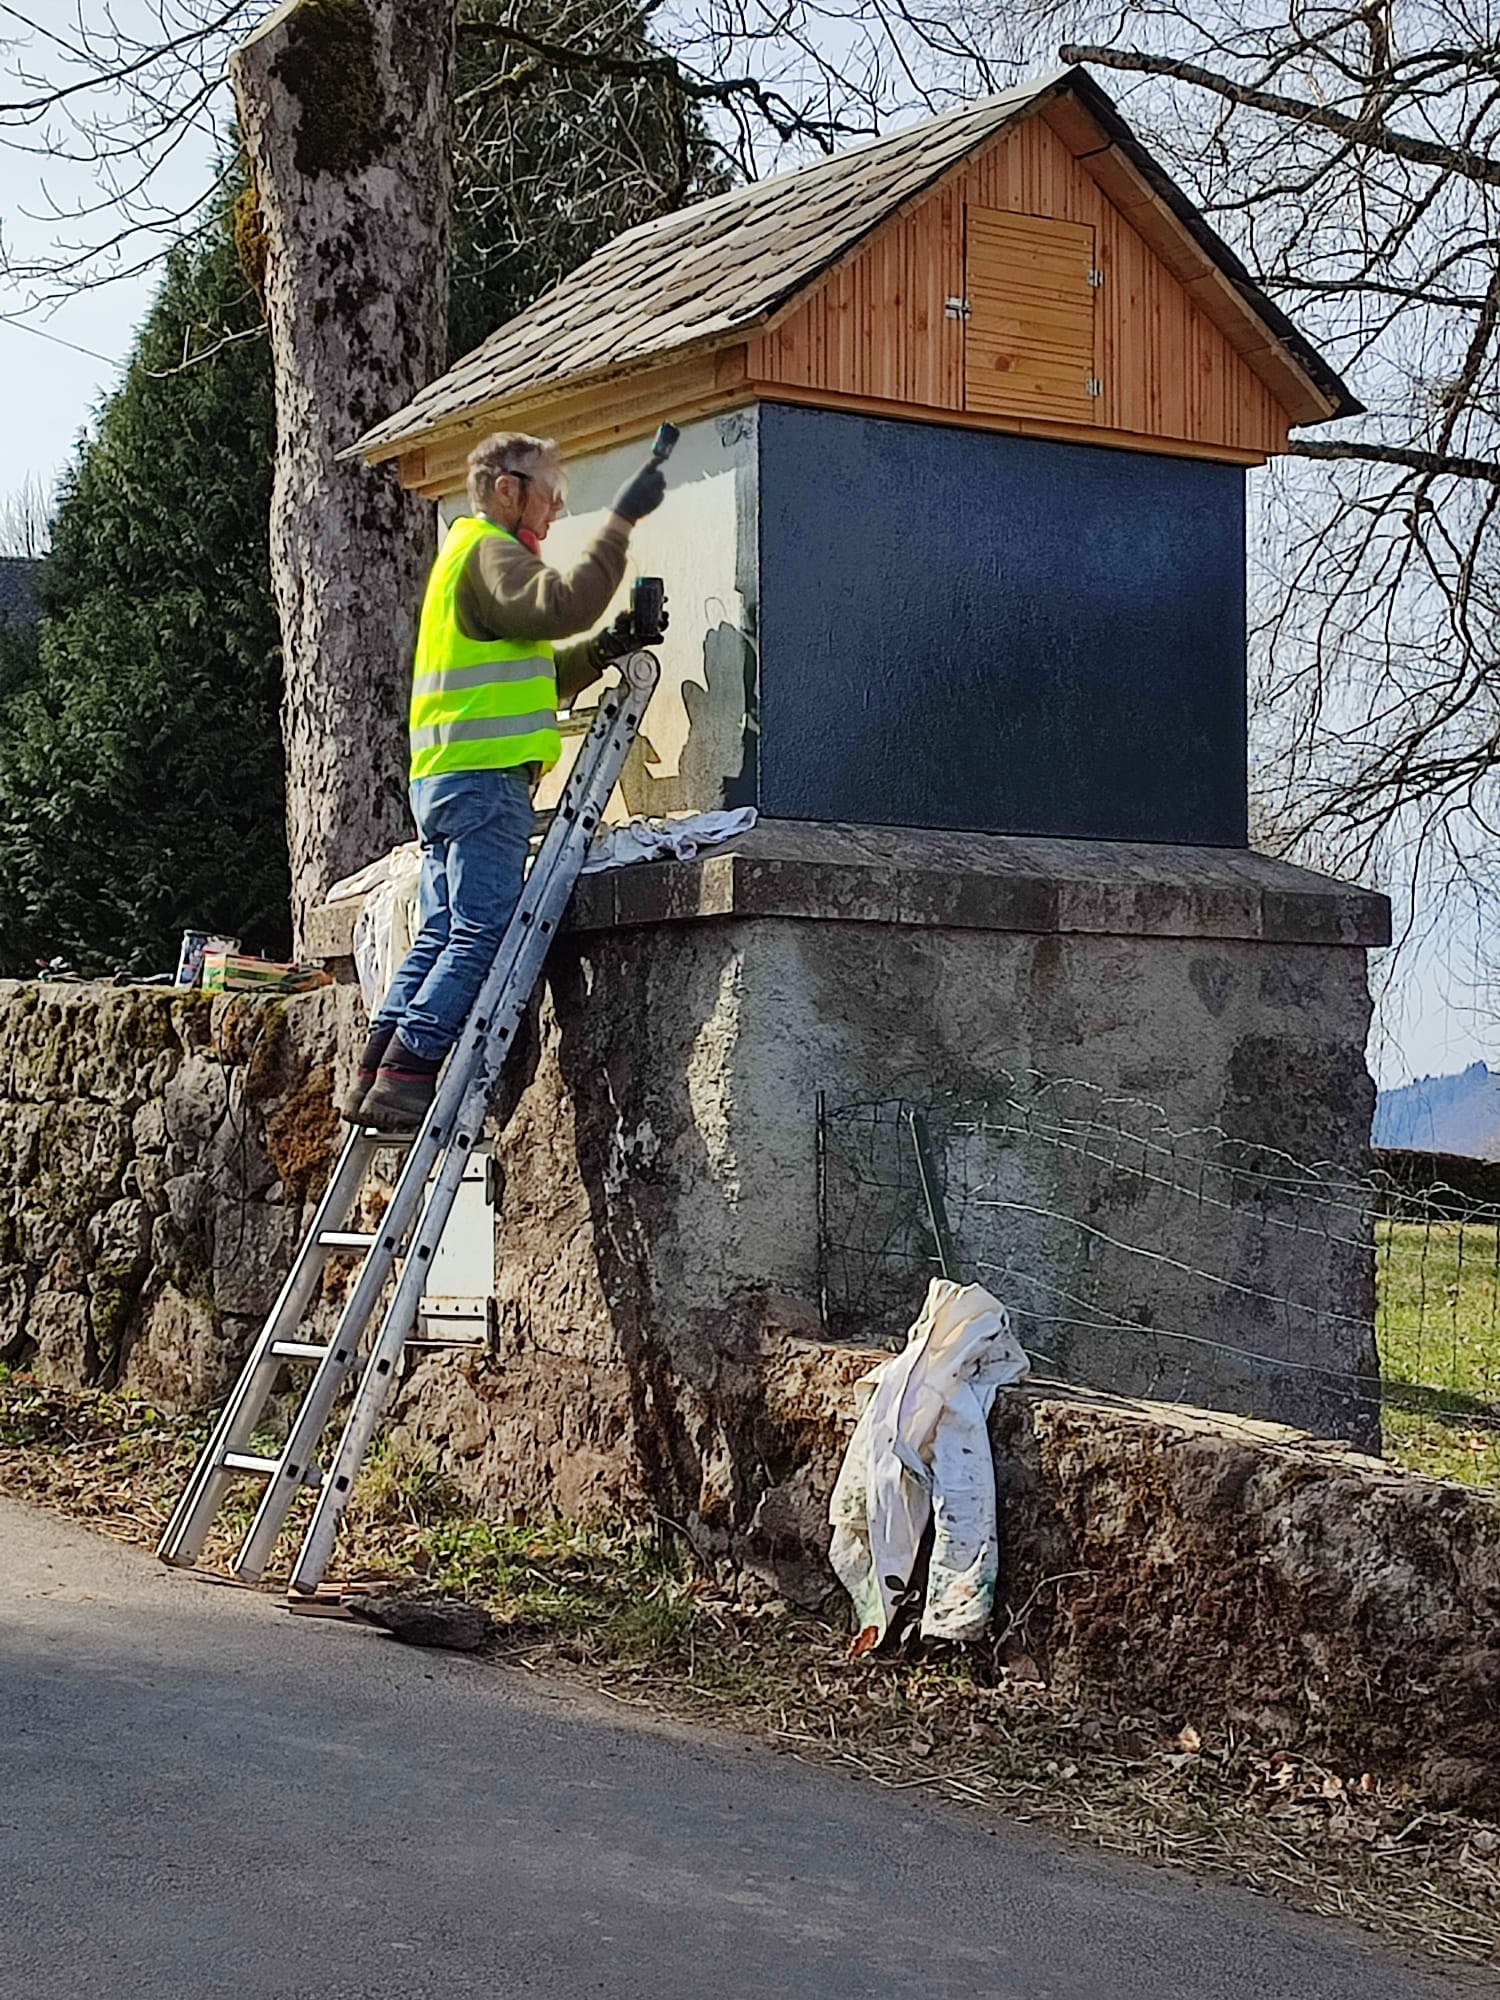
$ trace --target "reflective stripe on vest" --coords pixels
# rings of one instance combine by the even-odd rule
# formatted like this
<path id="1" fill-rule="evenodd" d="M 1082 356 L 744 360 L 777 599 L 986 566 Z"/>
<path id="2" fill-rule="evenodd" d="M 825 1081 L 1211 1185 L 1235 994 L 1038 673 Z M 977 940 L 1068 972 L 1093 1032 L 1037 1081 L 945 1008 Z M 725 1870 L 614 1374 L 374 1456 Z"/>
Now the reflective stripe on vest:
<path id="1" fill-rule="evenodd" d="M 485 536 L 508 533 L 482 517 L 465 516 L 453 522 L 434 563 L 423 601 L 414 668 L 410 711 L 411 777 L 416 778 L 449 772 L 539 764 L 549 769 L 560 757 L 552 644 L 542 640 L 504 641 L 471 639 L 464 634 L 457 615 L 457 596 L 464 568 L 472 551 Z"/>

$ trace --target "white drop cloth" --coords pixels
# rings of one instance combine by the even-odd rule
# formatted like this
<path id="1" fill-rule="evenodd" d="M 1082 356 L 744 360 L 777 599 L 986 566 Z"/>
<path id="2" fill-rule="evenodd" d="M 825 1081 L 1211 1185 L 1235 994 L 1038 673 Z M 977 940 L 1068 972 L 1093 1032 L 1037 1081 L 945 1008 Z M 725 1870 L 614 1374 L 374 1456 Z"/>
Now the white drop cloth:
<path id="1" fill-rule="evenodd" d="M 365 868 L 333 885 L 324 901 L 329 904 L 362 896 L 365 900 L 354 927 L 353 951 L 362 997 L 368 1011 L 373 1014 L 382 1001 L 395 972 L 415 938 L 418 923 L 417 908 L 421 866 L 421 843 L 413 841 L 401 844 Z"/>
<path id="2" fill-rule="evenodd" d="M 690 860 L 706 847 L 718 845 L 751 829 L 758 816 L 753 806 L 724 811 L 705 812 L 674 817 L 635 817 L 623 825 L 603 825 L 595 836 L 582 873 L 593 873 L 641 862 L 669 859 Z"/>
<path id="3" fill-rule="evenodd" d="M 921 1631 L 924 1636 L 963 1641 L 981 1635 L 992 1613 L 998 1566 L 995 1484 L 987 1421 L 997 1388 L 1024 1379 L 1030 1361 L 1012 1334 L 1006 1308 L 984 1288 L 936 1278 L 901 1353 L 862 1376 L 858 1388 L 865 1399 L 830 1501 L 831 1564 L 855 1604 L 863 1651 L 885 1637 L 895 1603 L 910 1583 L 929 1515 L 935 1528 Z"/>
<path id="4" fill-rule="evenodd" d="M 421 868 L 421 844 L 405 842 L 358 872 L 335 883 L 324 898 L 327 904 L 364 897 L 354 932 L 354 956 L 362 997 L 371 1014 L 377 1009 L 418 929 L 417 903 Z M 660 859 L 692 860 L 704 847 L 718 845 L 749 830 L 757 820 L 755 807 L 666 818 L 636 818 L 624 825 L 603 825 L 596 834 L 581 872 L 590 873 Z"/>

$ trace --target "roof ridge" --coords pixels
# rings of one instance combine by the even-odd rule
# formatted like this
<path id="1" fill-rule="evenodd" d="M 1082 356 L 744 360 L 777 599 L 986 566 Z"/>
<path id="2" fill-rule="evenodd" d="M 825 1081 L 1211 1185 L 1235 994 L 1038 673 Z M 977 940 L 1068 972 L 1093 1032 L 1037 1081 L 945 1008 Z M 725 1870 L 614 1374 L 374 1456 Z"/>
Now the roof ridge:
<path id="1" fill-rule="evenodd" d="M 902 140 L 928 134 L 971 117 L 980 121 L 1008 99 L 1029 101 L 1077 70 L 1078 65 L 1064 65 L 1038 79 L 978 98 L 965 100 L 940 113 L 917 117 L 910 123 L 857 141 L 828 155 L 752 180 L 736 183 L 733 187 L 636 224 L 619 235 L 606 248 L 642 239 L 650 234 L 692 217 L 753 197 L 763 191 L 780 190 L 793 179 L 809 180 L 850 164 L 865 164 L 873 151 L 889 147 L 894 151 Z"/>

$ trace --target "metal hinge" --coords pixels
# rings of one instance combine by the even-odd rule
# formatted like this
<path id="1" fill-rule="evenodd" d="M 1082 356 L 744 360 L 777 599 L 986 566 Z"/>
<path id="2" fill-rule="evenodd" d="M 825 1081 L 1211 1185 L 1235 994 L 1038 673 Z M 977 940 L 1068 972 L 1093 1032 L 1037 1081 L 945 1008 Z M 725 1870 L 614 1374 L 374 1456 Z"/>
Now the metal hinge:
<path id="1" fill-rule="evenodd" d="M 1087 281 L 1090 287 L 1097 289 L 1102 287 L 1105 281 L 1105 275 L 1101 268 L 1091 267 L 1087 274 Z"/>
<path id="2" fill-rule="evenodd" d="M 1086 385 L 1086 393 L 1091 397 L 1098 397 L 1102 395 L 1102 381 L 1098 378 L 1088 378 Z"/>
<path id="3" fill-rule="evenodd" d="M 958 320 L 967 320 L 971 315 L 970 301 L 965 297 L 948 297 L 945 302 L 945 313 L 948 318 Z"/>

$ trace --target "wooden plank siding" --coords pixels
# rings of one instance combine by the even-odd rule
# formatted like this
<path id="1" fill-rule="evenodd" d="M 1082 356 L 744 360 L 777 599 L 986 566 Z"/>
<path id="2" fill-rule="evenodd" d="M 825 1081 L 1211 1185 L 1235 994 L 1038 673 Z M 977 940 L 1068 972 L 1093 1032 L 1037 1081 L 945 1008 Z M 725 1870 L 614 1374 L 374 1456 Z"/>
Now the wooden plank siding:
<path id="1" fill-rule="evenodd" d="M 464 426 L 401 455 L 401 483 L 429 498 L 440 498 L 464 489 L 468 452 L 495 429 L 517 430 L 554 439 L 569 456 L 583 455 L 653 433 L 665 416 L 682 423 L 745 404 L 747 396 L 743 346 L 674 361 L 663 367 L 641 371 L 601 388 L 557 392 L 479 412 Z"/>
<path id="2" fill-rule="evenodd" d="M 1287 447 L 1288 413 L 1058 135 L 1044 111 L 999 133 L 925 203 L 882 229 L 779 322 L 749 339 L 746 371 L 757 392 L 823 392 L 900 412 L 965 411 L 965 333 L 974 323 L 946 316 L 946 301 L 989 283 L 981 270 L 965 269 L 965 213 L 995 210 L 1092 229 L 1094 262 L 1103 277 L 1095 296 L 1094 368 L 1101 392 L 1076 411 L 969 395 L 969 408 L 998 420 L 1009 414 L 1064 426 L 1073 419 L 1090 431 L 1169 450 L 1174 443 L 1250 463 Z"/>

